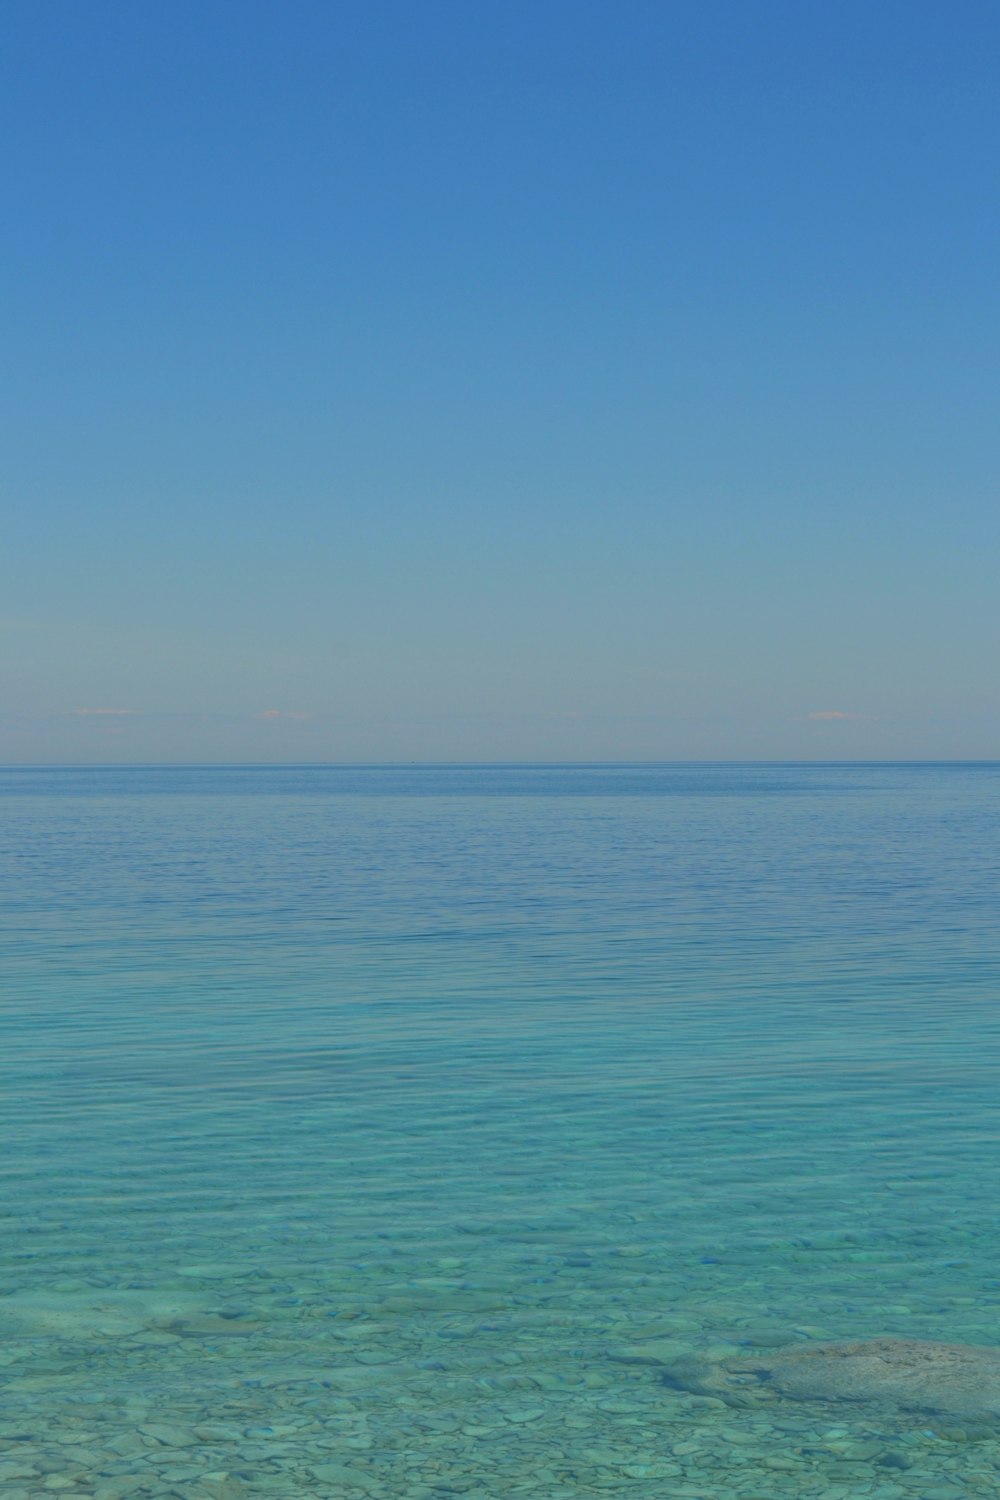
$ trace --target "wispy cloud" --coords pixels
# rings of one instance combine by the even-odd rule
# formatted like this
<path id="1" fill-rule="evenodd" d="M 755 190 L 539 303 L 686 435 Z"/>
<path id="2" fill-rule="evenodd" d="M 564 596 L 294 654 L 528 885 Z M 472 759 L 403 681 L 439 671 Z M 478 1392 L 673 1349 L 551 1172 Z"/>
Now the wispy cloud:
<path id="1" fill-rule="evenodd" d="M 137 715 L 139 711 L 127 708 L 109 707 L 81 707 L 72 711 L 73 716 L 85 717 L 100 716 L 132 716 Z"/>
<path id="2" fill-rule="evenodd" d="M 856 720 L 866 718 L 864 714 L 838 710 L 824 710 L 811 712 L 806 716 L 808 720 L 815 721 Z"/>
<path id="3" fill-rule="evenodd" d="M 286 711 L 273 708 L 258 713 L 254 717 L 259 720 L 282 720 L 309 721 L 315 716 L 311 713 L 292 711 Z"/>

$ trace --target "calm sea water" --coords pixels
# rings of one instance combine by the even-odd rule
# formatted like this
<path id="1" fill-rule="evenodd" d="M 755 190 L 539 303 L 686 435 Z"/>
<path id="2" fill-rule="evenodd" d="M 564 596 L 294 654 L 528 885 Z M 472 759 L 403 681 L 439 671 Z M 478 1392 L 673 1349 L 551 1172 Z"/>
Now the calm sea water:
<path id="1" fill-rule="evenodd" d="M 670 1363 L 822 1338 L 899 1337 L 1000 1344 L 1000 930 L 1000 768 L 991 765 L 705 766 L 564 768 L 25 769 L 1 771 L 3 1233 L 0 1266 L 0 1497 L 177 1495 L 193 1500 L 262 1495 L 388 1500 L 585 1496 L 938 1500 L 998 1492 L 1000 1447 L 993 1434 L 868 1405 L 763 1399 L 742 1408 L 663 1384 Z"/>

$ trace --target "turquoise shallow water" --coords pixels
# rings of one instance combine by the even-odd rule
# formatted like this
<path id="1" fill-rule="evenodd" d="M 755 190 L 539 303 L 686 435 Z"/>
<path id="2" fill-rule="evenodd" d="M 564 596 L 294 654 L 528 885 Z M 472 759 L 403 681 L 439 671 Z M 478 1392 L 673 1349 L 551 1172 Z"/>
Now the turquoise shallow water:
<path id="1" fill-rule="evenodd" d="M 1000 1345 L 1000 1015 L 997 989 L 1000 768 L 989 766 L 681 766 L 600 768 L 17 770 L 2 771 L 3 1231 L 0 1264 L 0 1496 L 375 1497 L 613 1496 L 940 1500 L 1000 1490 L 1000 1445 L 991 1431 L 870 1404 L 763 1398 L 741 1409 L 663 1384 L 663 1363 L 687 1352 L 712 1358 L 799 1341 L 887 1336 Z"/>

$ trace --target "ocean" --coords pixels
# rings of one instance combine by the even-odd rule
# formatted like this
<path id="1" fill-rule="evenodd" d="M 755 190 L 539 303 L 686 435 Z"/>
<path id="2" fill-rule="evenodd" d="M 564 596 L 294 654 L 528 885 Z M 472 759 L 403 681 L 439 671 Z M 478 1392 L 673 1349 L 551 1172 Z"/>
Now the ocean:
<path id="1" fill-rule="evenodd" d="M 618 765 L 614 766 L 30 768 L 0 770 L 2 1233 L 0 1244 L 0 1500 L 45 1496 L 425 1500 L 600 1496 L 647 1500 L 946 1500 L 998 1493 L 1000 1444 L 990 1424 L 868 1400 L 792 1399 L 751 1374 L 726 1389 L 688 1376 L 815 1342 L 886 1338 L 1000 1346 L 1000 767 L 988 764 Z"/>

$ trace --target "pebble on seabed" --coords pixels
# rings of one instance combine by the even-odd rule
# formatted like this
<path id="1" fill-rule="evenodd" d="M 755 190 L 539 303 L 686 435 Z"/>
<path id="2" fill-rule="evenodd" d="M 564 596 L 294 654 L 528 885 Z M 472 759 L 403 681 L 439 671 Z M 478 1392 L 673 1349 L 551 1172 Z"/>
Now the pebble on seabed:
<path id="1" fill-rule="evenodd" d="M 425 1374 L 414 1369 L 383 1386 L 376 1377 L 349 1398 L 306 1378 L 258 1387 L 214 1385 L 214 1409 L 178 1391 L 130 1428 L 123 1424 L 127 1395 L 107 1395 L 102 1406 L 84 1406 L 65 1390 L 58 1422 L 31 1437 L 31 1389 L 14 1383 L 22 1420 L 0 1424 L 0 1500 L 37 1500 L 42 1494 L 81 1494 L 96 1500 L 248 1500 L 257 1495 L 303 1500 L 431 1500 L 451 1494 L 482 1500 L 544 1491 L 547 1500 L 570 1500 L 584 1493 L 629 1495 L 630 1500 L 662 1500 L 665 1481 L 676 1500 L 731 1496 L 735 1500 L 956 1500 L 1000 1480 L 1000 1444 L 993 1438 L 969 1444 L 940 1438 L 932 1429 L 876 1430 L 865 1416 L 831 1426 L 832 1411 L 793 1407 L 777 1427 L 759 1412 L 744 1413 L 659 1387 L 646 1364 L 606 1364 L 604 1381 L 564 1388 L 529 1406 L 476 1365 L 463 1383 L 461 1359 L 452 1364 L 448 1403 L 434 1408 Z M 530 1346 L 522 1339 L 523 1364 L 531 1371 Z"/>

